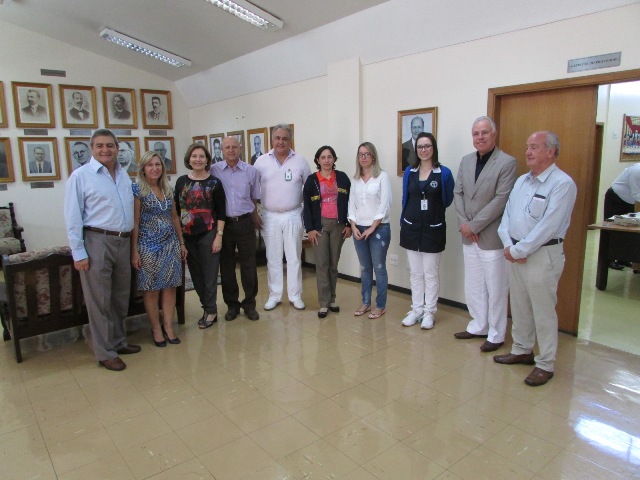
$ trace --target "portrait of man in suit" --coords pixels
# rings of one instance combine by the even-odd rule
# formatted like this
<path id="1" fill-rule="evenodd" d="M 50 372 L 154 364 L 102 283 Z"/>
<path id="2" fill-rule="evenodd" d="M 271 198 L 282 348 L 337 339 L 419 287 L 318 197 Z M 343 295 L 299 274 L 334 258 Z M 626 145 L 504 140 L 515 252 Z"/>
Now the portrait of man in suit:
<path id="1" fill-rule="evenodd" d="M 118 151 L 117 160 L 123 169 L 128 173 L 136 173 L 137 169 L 137 165 L 135 157 L 135 153 L 132 146 L 130 142 L 124 141 L 120 141 L 118 147 Z"/>
<path id="2" fill-rule="evenodd" d="M 32 154 L 29 160 L 29 170 L 30 174 L 48 174 L 52 173 L 52 166 L 51 162 L 47 159 L 47 155 L 44 146 L 35 146 L 32 151 Z"/>
<path id="3" fill-rule="evenodd" d="M 222 154 L 221 141 L 219 138 L 215 138 L 212 143 L 213 147 L 212 156 L 212 163 L 217 163 L 223 161 Z"/>
<path id="4" fill-rule="evenodd" d="M 116 120 L 131 120 L 131 111 L 127 110 L 127 106 L 125 97 L 121 94 L 115 94 L 112 98 L 112 108 L 111 117 Z"/>
<path id="5" fill-rule="evenodd" d="M 21 116 L 23 121 L 40 122 L 49 122 L 49 117 L 47 108 L 41 104 L 41 96 L 40 92 L 34 89 L 28 89 L 26 95 L 26 105 L 21 110 Z"/>
<path id="6" fill-rule="evenodd" d="M 172 169 L 172 159 L 166 155 L 167 153 L 167 147 L 164 142 L 158 141 L 154 143 L 153 149 L 158 155 L 165 164 L 165 173 Z"/>
<path id="7" fill-rule="evenodd" d="M 74 91 L 71 96 L 68 112 L 68 116 L 73 119 L 79 122 L 86 122 L 91 120 L 91 113 L 86 107 L 87 104 L 84 96 L 82 92 L 78 91 Z"/>
<path id="8" fill-rule="evenodd" d="M 0 178 L 7 178 L 9 175 L 8 170 L 6 150 L 4 142 L 0 142 Z"/>
<path id="9" fill-rule="evenodd" d="M 262 143 L 262 139 L 260 135 L 258 134 L 253 137 L 254 153 L 251 157 L 250 162 L 252 164 L 256 163 L 255 162 L 263 153 L 261 149 Z"/>
<path id="10" fill-rule="evenodd" d="M 151 102 L 152 106 L 152 110 L 147 112 L 147 119 L 149 123 L 158 124 L 167 124 L 167 115 L 162 106 L 161 98 L 158 96 L 152 96 Z"/>
<path id="11" fill-rule="evenodd" d="M 413 165 L 415 162 L 415 142 L 418 135 L 426 130 L 423 118 L 416 116 L 411 119 L 410 129 L 411 137 L 402 144 L 402 170 L 404 171 L 409 165 Z"/>
<path id="12" fill-rule="evenodd" d="M 72 169 L 74 170 L 79 167 L 84 165 L 90 160 L 92 155 L 91 150 L 87 142 L 75 141 L 71 148 L 72 156 Z"/>

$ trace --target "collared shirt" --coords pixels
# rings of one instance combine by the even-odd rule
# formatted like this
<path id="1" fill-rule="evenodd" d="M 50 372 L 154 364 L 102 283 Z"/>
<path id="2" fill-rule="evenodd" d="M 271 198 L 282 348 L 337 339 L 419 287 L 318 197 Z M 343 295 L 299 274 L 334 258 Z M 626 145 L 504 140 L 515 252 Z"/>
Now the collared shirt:
<path id="1" fill-rule="evenodd" d="M 486 153 L 482 155 L 476 150 L 476 157 L 477 161 L 476 162 L 475 177 L 476 183 L 478 178 L 495 149 L 495 146 L 491 151 Z"/>
<path id="2" fill-rule="evenodd" d="M 375 220 L 381 220 L 381 223 L 388 223 L 392 197 L 390 180 L 386 172 L 382 171 L 378 177 L 371 177 L 366 183 L 360 178 L 353 181 L 351 185 L 351 190 L 349 198 L 348 220 L 353 220 L 357 225 L 366 226 L 372 225 Z"/>
<path id="3" fill-rule="evenodd" d="M 130 232 L 133 228 L 134 202 L 130 178 L 120 165 L 116 163 L 116 177 L 114 182 L 106 167 L 93 157 L 89 162 L 75 170 L 66 182 L 65 189 L 64 214 L 68 237 L 74 260 L 79 261 L 88 257 L 84 244 L 83 227 L 88 226 L 119 232 Z"/>
<path id="4" fill-rule="evenodd" d="M 564 239 L 569 226 L 573 207 L 576 199 L 577 189 L 575 184 L 571 177 L 557 167 L 555 162 L 539 175 L 534 177 L 531 172 L 523 175 L 518 178 L 510 195 L 498 231 L 499 235 L 504 247 L 511 247 L 510 252 L 513 258 L 518 259 L 525 258 L 536 251 L 543 245 L 553 239 Z M 512 239 L 518 240 L 517 246 L 513 243 Z"/>
<path id="5" fill-rule="evenodd" d="M 237 164 L 233 169 L 228 165 L 226 161 L 211 164 L 210 173 L 219 178 L 222 182 L 226 197 L 226 215 L 229 217 L 237 217 L 248 213 L 252 213 L 255 209 L 254 200 L 260 200 L 260 177 L 258 172 L 253 166 L 239 160 Z"/>
<path id="6" fill-rule="evenodd" d="M 625 202 L 631 204 L 635 202 L 640 202 L 640 162 L 626 168 L 614 181 L 611 186 L 614 192 Z"/>
<path id="7" fill-rule="evenodd" d="M 262 205 L 266 210 L 276 212 L 284 212 L 302 208 L 302 190 L 304 183 L 311 173 L 308 161 L 291 150 L 286 160 L 281 164 L 272 150 L 257 159 L 254 166 L 259 171 L 261 191 L 260 196 Z"/>

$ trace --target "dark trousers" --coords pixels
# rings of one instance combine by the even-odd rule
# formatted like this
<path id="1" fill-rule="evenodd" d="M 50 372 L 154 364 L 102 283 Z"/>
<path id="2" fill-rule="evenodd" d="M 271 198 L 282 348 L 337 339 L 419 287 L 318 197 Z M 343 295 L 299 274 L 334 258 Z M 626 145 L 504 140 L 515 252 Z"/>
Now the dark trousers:
<path id="1" fill-rule="evenodd" d="M 203 309 L 210 314 L 217 314 L 217 280 L 220 257 L 220 253 L 212 254 L 212 245 L 218 230 L 213 229 L 205 234 L 193 236 L 184 235 L 185 243 L 188 253 L 187 258 L 187 262 L 195 290 L 199 297 Z"/>
<path id="2" fill-rule="evenodd" d="M 612 188 L 609 188 L 605 194 L 604 205 L 604 218 L 605 220 L 615 215 L 623 215 L 634 211 L 634 205 L 628 203 L 623 200 L 614 192 Z"/>
<path id="3" fill-rule="evenodd" d="M 256 298 L 258 291 L 258 283 L 256 261 L 256 251 L 257 241 L 255 228 L 252 218 L 248 216 L 237 221 L 230 220 L 225 223 L 222 245 L 220 265 L 223 299 L 229 309 L 238 309 L 242 308 L 246 311 L 255 310 L 256 306 Z M 244 300 L 239 301 L 239 288 L 236 276 L 236 248 L 237 248 L 240 266 L 240 277 L 245 296 Z"/>

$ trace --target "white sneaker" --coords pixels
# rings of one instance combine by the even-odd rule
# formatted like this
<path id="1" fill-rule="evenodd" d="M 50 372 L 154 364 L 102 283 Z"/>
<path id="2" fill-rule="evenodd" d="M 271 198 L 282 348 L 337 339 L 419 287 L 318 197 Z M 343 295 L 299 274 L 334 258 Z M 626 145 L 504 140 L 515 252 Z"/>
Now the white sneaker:
<path id="1" fill-rule="evenodd" d="M 425 330 L 432 329 L 434 325 L 435 317 L 434 319 L 434 314 L 430 313 L 427 313 L 423 316 L 421 324 L 421 329 Z"/>
<path id="2" fill-rule="evenodd" d="M 415 325 L 420 318 L 422 316 L 413 310 L 409 312 L 403 320 L 402 323 L 403 326 L 408 327 Z"/>
<path id="3" fill-rule="evenodd" d="M 281 303 L 280 299 L 270 297 L 266 303 L 265 302 L 264 309 L 265 311 L 269 311 L 274 309 Z"/>
<path id="4" fill-rule="evenodd" d="M 306 307 L 304 303 L 301 298 L 296 298 L 298 299 L 291 300 L 291 302 L 296 310 L 304 310 Z"/>

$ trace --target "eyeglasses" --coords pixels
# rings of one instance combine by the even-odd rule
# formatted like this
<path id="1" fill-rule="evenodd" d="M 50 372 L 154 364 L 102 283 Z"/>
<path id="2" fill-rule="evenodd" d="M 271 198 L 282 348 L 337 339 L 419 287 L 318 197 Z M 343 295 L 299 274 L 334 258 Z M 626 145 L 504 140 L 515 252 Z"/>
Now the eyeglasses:
<path id="1" fill-rule="evenodd" d="M 359 158 L 370 158 L 372 156 L 370 152 L 366 152 L 364 153 L 358 153 L 357 156 Z"/>
<path id="2" fill-rule="evenodd" d="M 424 145 L 419 145 L 417 146 L 417 150 L 428 150 L 434 147 L 432 146 L 434 145 L 426 144 Z"/>

